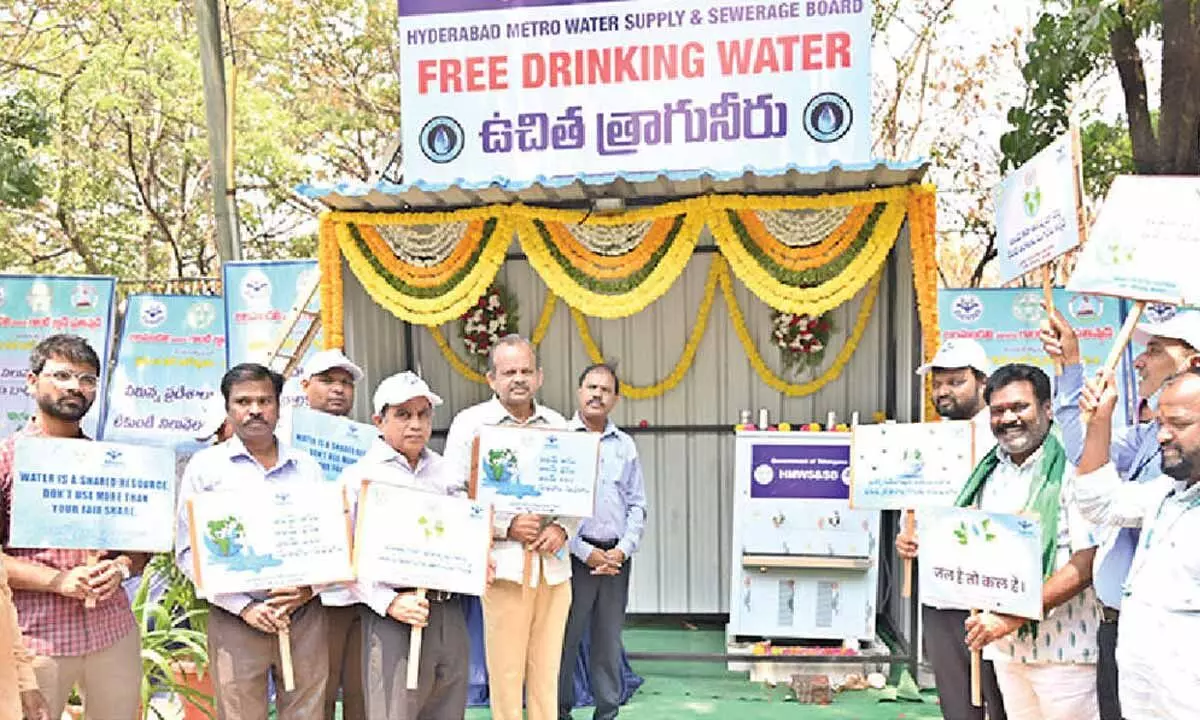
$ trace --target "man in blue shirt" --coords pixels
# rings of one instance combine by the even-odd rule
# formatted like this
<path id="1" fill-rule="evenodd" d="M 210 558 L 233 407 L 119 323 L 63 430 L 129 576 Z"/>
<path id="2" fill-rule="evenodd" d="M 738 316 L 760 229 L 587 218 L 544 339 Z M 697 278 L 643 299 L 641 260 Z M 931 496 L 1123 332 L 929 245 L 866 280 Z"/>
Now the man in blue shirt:
<path id="1" fill-rule="evenodd" d="M 559 720 L 569 720 L 574 702 L 574 673 L 579 647 L 586 630 L 591 628 L 590 671 L 595 704 L 594 720 L 611 720 L 618 715 L 622 692 L 621 638 L 630 579 L 630 556 L 637 550 L 646 522 L 646 502 L 643 476 L 635 442 L 608 419 L 619 398 L 619 381 L 612 366 L 598 363 L 583 370 L 578 389 L 579 409 L 569 424 L 569 428 L 602 433 L 594 517 L 583 521 L 578 533 L 568 542 L 572 558 L 572 602 L 567 624 L 559 680 Z"/>
<path id="2" fill-rule="evenodd" d="M 1112 434 L 1110 457 L 1122 480 L 1140 482 L 1160 475 L 1160 447 L 1157 439 L 1158 425 L 1153 419 L 1159 395 L 1167 379 L 1200 360 L 1200 312 L 1180 312 L 1163 322 L 1138 324 L 1132 340 L 1146 347 L 1133 361 L 1138 378 L 1138 422 Z M 1108 528 L 1094 559 L 1093 584 L 1103 608 L 1103 620 L 1098 634 L 1099 648 L 1097 683 L 1101 720 L 1121 720 L 1116 655 L 1119 613 L 1124 583 L 1137 545 L 1138 531 L 1132 528 Z M 1078 465 L 1083 450 L 1085 430 L 1081 416 L 1080 399 L 1085 380 L 1076 333 L 1057 310 L 1043 325 L 1041 337 L 1045 351 L 1064 366 L 1055 391 L 1055 420 L 1061 430 L 1063 444 L 1071 464 Z"/>

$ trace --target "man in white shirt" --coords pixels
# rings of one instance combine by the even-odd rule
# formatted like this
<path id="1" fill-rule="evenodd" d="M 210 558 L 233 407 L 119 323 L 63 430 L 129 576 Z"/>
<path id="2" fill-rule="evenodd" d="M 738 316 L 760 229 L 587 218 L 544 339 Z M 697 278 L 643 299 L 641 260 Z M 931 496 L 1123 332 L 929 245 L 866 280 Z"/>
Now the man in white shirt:
<path id="1" fill-rule="evenodd" d="M 273 674 L 277 688 L 276 701 L 279 720 L 312 720 L 323 713 L 328 664 L 325 614 L 311 587 L 278 588 L 266 593 L 215 595 L 208 619 L 208 645 L 218 720 L 267 720 L 268 676 Z M 255 485 L 285 485 L 292 488 L 325 482 L 320 466 L 307 454 L 293 450 L 275 437 L 283 378 L 264 366 L 246 363 L 230 368 L 220 383 L 234 435 L 229 440 L 197 452 L 186 467 L 180 489 L 177 524 L 176 564 L 190 579 L 195 580 L 187 512 L 188 500 L 199 493 L 233 491 Z M 295 690 L 282 691 L 281 660 L 277 635 L 287 629 L 293 653 Z"/>
<path id="2" fill-rule="evenodd" d="M 326 615 L 330 672 L 325 700 L 325 720 L 334 720 L 336 703 L 340 692 L 343 702 L 342 720 L 366 720 L 365 703 L 363 693 L 362 646 L 362 631 L 358 602 L 354 595 L 341 587 L 321 592 L 321 602 L 326 608 Z M 339 349 L 327 349 L 313 354 L 303 366 L 300 384 L 309 408 L 315 411 L 341 417 L 348 417 L 353 407 L 356 383 L 364 377 L 364 372 Z M 280 427 L 281 439 L 288 444 L 292 443 L 291 431 L 294 406 L 283 409 Z"/>
<path id="3" fill-rule="evenodd" d="M 571 602 L 571 564 L 566 545 L 570 535 L 578 528 L 579 520 L 523 514 L 495 513 L 494 531 L 495 581 L 483 598 L 486 654 L 491 712 L 494 720 L 521 720 L 523 692 L 530 720 L 556 720 L 559 670 L 566 622 Z M 471 474 L 472 444 L 481 427 L 488 425 L 536 426 L 563 429 L 567 423 L 561 414 L 538 404 L 534 398 L 544 379 L 532 343 L 517 335 L 501 337 L 489 355 L 487 378 L 495 397 L 458 413 L 447 434 L 445 455 L 464 488 Z M 523 590 L 526 549 L 533 552 L 529 591 Z"/>
<path id="4" fill-rule="evenodd" d="M 942 712 L 953 720 L 983 720 L 986 712 L 990 720 L 1005 720 L 1004 704 L 992 663 L 986 660 L 981 667 L 983 706 L 974 708 L 971 701 L 970 678 L 970 654 L 964 642 L 964 624 L 970 613 L 963 610 L 938 608 L 922 604 L 922 636 L 933 669 Z M 981 458 L 995 445 L 990 423 L 990 414 L 984 399 L 984 392 L 991 364 L 982 346 L 971 339 L 952 339 L 944 342 L 932 360 L 918 368 L 917 375 L 932 374 L 932 396 L 939 415 L 948 420 L 969 420 L 973 423 L 976 457 Z M 916 557 L 916 538 L 902 530 L 896 539 L 897 552 L 902 557 Z"/>
<path id="5" fill-rule="evenodd" d="M 1113 382 L 1099 395 L 1094 381 L 1081 395 L 1081 407 L 1093 413 L 1087 432 L 1076 485 L 1076 499 L 1082 513 L 1094 522 L 1142 530 L 1125 584 L 1121 609 L 1121 629 L 1116 648 L 1121 709 L 1126 720 L 1182 720 L 1196 717 L 1200 702 L 1200 673 L 1194 658 L 1200 642 L 1200 563 L 1194 551 L 1200 541 L 1200 418 L 1200 370 L 1193 368 L 1169 381 L 1160 397 L 1157 414 L 1162 473 L 1141 483 L 1124 483 L 1110 456 L 1112 414 L 1117 398 Z"/>
<path id="6" fill-rule="evenodd" d="M 452 593 L 429 592 L 426 599 L 418 598 L 416 588 L 398 588 L 377 583 L 359 582 L 354 590 L 366 605 L 361 608 L 363 644 L 361 663 L 365 680 L 366 715 L 374 720 L 462 720 L 465 711 L 469 686 L 469 639 L 460 598 Z M 462 495 L 462 483 L 439 454 L 425 447 L 432 433 L 433 411 L 443 401 L 413 372 L 403 372 L 383 380 L 373 396 L 374 422 L 380 434 L 363 458 L 344 470 L 339 480 L 352 496 L 354 513 L 364 479 L 437 494 Z M 412 627 L 424 628 L 417 688 L 409 691 L 406 686 L 410 636 Z"/>

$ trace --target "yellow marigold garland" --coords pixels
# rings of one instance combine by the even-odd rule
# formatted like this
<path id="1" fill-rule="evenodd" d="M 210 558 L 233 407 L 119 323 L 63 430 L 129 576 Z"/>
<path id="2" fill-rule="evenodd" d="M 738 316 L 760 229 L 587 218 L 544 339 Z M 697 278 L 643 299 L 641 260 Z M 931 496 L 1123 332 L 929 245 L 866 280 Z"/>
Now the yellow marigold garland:
<path id="1" fill-rule="evenodd" d="M 722 253 L 728 261 L 733 272 L 754 294 L 771 307 L 786 312 L 820 315 L 842 304 L 858 293 L 867 282 L 878 274 L 895 242 L 906 212 L 909 189 L 903 187 L 811 197 L 769 197 L 715 196 L 710 198 L 711 206 L 707 223 Z M 726 210 L 782 210 L 819 209 L 848 205 L 860 205 L 884 203 L 884 207 L 865 245 L 840 273 L 815 287 L 796 287 L 782 282 L 761 266 L 742 244 L 730 222 Z"/>
<path id="2" fill-rule="evenodd" d="M 671 390 L 681 382 L 691 367 L 705 332 L 715 297 L 718 283 L 725 266 L 724 261 L 715 254 L 705 282 L 704 295 L 687 341 L 678 361 L 670 373 L 659 382 L 648 386 L 636 386 L 622 382 L 621 394 L 631 399 L 646 399 L 660 396 Z M 585 317 L 577 308 L 571 307 L 571 313 L 584 347 L 592 363 L 601 363 L 605 361 L 603 354 L 591 334 Z"/>
<path id="3" fill-rule="evenodd" d="M 912 254 L 914 287 L 916 293 L 918 314 L 922 336 L 924 360 L 928 361 L 935 354 L 940 343 L 940 331 L 938 323 L 936 252 L 937 247 L 936 230 L 936 191 L 932 185 L 923 185 L 911 189 L 909 204 L 909 241 Z M 926 418 L 931 419 L 938 417 L 932 402 L 931 376 L 925 377 Z"/>
<path id="4" fill-rule="evenodd" d="M 704 223 L 703 204 L 690 200 L 666 204 L 652 208 L 635 210 L 612 216 L 592 215 L 582 212 L 513 206 L 510 211 L 515 219 L 521 245 L 531 265 L 550 290 L 573 308 L 585 308 L 590 316 L 606 318 L 620 318 L 636 314 L 660 297 L 672 286 L 691 256 Z M 579 283 L 556 261 L 537 227 L 536 222 L 546 223 L 578 224 L 586 218 L 586 223 L 600 225 L 622 225 L 644 221 L 682 217 L 682 224 L 660 261 L 639 284 L 618 294 L 607 294 L 590 290 Z"/>
<path id="5" fill-rule="evenodd" d="M 455 320 L 465 312 L 492 283 L 502 264 L 512 237 L 512 225 L 506 214 L 493 208 L 480 208 L 447 213 L 394 215 L 381 213 L 331 213 L 332 220 L 339 220 L 335 225 L 337 243 L 348 264 L 367 292 L 375 301 L 403 320 L 416 324 L 434 326 Z M 462 279 L 442 293 L 419 297 L 394 287 L 382 276 L 381 271 L 399 275 L 399 259 L 389 253 L 384 257 L 371 257 L 363 252 L 351 226 L 355 224 L 367 225 L 406 222 L 412 224 L 423 224 L 442 222 L 480 221 L 492 224 L 491 231 L 477 241 L 478 257 L 473 267 L 464 266 Z M 477 223 L 471 222 L 468 232 L 475 233 L 481 228 Z"/>
<path id="6" fill-rule="evenodd" d="M 870 280 L 855 323 L 848 337 L 831 365 L 818 377 L 809 382 L 798 384 L 790 383 L 776 375 L 767 365 L 758 351 L 737 301 L 730 275 L 727 270 L 721 277 L 721 287 L 730 317 L 739 340 L 753 368 L 763 382 L 773 389 L 790 397 L 800 397 L 814 393 L 839 377 L 860 343 L 871 316 L 883 273 L 878 271 Z"/>
<path id="7" fill-rule="evenodd" d="M 319 221 L 318 256 L 318 265 L 321 276 L 320 297 L 320 310 L 323 333 L 323 342 L 326 349 L 340 348 L 344 347 L 343 281 L 340 250 L 337 243 L 335 227 L 329 212 L 322 214 Z"/>

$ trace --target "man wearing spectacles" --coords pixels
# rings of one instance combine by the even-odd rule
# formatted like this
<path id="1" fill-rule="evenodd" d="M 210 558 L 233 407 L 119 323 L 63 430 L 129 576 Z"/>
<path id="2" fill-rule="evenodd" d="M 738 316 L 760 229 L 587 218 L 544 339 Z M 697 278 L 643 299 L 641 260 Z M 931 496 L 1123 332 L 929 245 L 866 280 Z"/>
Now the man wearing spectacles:
<path id="1" fill-rule="evenodd" d="M 28 426 L 0 442 L 0 544 L 4 544 L 5 563 L 22 634 L 28 648 L 34 655 L 33 669 L 48 705 L 50 718 L 60 717 L 73 686 L 78 685 L 90 718 L 132 718 L 139 712 L 141 674 L 140 639 L 126 593 L 121 591 L 121 582 L 142 569 L 146 556 L 106 553 L 97 565 L 89 566 L 85 550 L 17 549 L 8 547 L 12 494 L 12 468 L 17 438 L 35 436 L 88 440 L 79 425 L 96 399 L 100 361 L 95 351 L 80 336 L 54 335 L 41 341 L 31 353 L 26 389 L 37 405 Z M 85 611 L 85 603 L 91 599 L 96 604 Z"/>

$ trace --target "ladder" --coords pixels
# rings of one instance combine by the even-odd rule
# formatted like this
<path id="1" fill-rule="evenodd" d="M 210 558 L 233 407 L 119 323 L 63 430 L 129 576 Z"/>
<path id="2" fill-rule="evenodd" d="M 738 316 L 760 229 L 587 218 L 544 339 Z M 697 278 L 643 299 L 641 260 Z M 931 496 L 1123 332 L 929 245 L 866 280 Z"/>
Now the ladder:
<path id="1" fill-rule="evenodd" d="M 286 379 L 290 377 L 314 340 L 321 327 L 320 313 L 308 309 L 320 288 L 320 274 L 315 272 L 312 282 L 298 294 L 297 300 L 285 318 L 277 338 L 263 364 L 282 375 Z M 291 354 L 284 353 L 284 348 L 297 327 L 304 321 L 308 322 L 307 328 Z"/>

